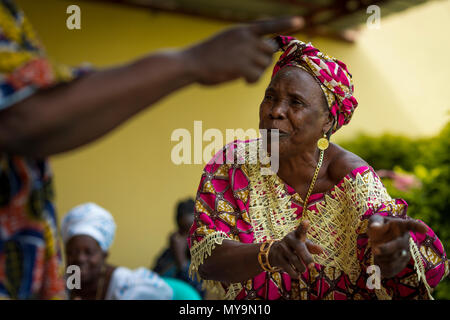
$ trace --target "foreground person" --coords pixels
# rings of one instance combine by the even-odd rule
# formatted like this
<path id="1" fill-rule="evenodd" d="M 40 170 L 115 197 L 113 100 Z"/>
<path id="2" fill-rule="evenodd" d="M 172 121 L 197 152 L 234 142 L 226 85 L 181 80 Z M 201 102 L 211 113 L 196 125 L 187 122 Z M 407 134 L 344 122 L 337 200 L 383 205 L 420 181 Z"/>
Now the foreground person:
<path id="1" fill-rule="evenodd" d="M 279 129 L 278 155 L 279 169 L 276 174 L 263 175 L 260 170 L 266 167 L 257 156 L 262 144 L 260 139 L 246 142 L 236 141 L 228 145 L 212 159 L 203 172 L 197 194 L 195 220 L 190 232 L 191 274 L 205 280 L 206 287 L 221 293 L 226 299 L 293 299 L 297 300 L 334 299 L 430 299 L 432 291 L 448 271 L 448 264 L 442 244 L 432 230 L 422 222 L 406 216 L 407 204 L 404 200 L 391 198 L 373 168 L 358 156 L 328 141 L 330 136 L 350 120 L 357 105 L 350 73 L 344 63 L 322 53 L 312 46 L 290 37 L 276 37 L 284 52 L 277 63 L 260 108 L 260 129 Z M 275 145 L 267 137 L 268 153 Z"/>
<path id="2" fill-rule="evenodd" d="M 83 300 L 169 300 L 173 298 L 173 291 L 167 283 L 155 273 L 143 267 L 133 270 L 123 267 L 117 267 L 107 263 L 108 251 L 114 238 L 116 226 L 111 214 L 101 207 L 93 203 L 87 203 L 78 206 L 69 211 L 62 221 L 62 236 L 65 244 L 67 265 L 77 265 L 80 269 L 81 280 L 80 288 L 70 290 L 70 299 Z"/>
<path id="3" fill-rule="evenodd" d="M 167 50 L 154 53 L 123 65 L 101 70 L 93 70 L 89 68 L 70 68 L 51 63 L 27 18 L 12 0 L 0 0 L 0 299 L 65 299 L 65 292 L 61 256 L 57 217 L 53 203 L 53 176 L 47 160 L 48 156 L 74 149 L 98 139 L 113 130 L 138 113 L 150 107 L 171 93 L 193 84 L 213 85 L 242 78 L 250 83 L 255 82 L 270 64 L 274 47 L 263 38 L 264 34 L 300 27 L 303 23 L 300 18 L 278 19 L 230 28 L 202 42 L 180 50 Z"/>

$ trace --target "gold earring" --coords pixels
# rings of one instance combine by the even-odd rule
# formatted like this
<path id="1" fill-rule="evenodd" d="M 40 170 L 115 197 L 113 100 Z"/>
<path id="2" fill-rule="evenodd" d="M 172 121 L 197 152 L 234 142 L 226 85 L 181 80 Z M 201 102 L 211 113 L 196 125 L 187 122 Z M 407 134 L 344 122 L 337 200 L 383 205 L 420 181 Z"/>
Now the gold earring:
<path id="1" fill-rule="evenodd" d="M 324 136 L 318 140 L 317 145 L 320 150 L 322 150 L 322 151 L 327 149 L 329 145 L 329 142 L 327 138 L 326 139 L 326 135 L 324 132 Z"/>

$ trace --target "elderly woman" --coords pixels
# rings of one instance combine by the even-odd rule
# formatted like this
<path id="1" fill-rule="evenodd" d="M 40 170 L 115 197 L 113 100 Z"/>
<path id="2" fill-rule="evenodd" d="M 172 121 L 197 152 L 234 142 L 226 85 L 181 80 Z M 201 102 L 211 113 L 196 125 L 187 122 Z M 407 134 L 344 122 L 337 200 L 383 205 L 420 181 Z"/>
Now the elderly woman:
<path id="1" fill-rule="evenodd" d="M 264 175 L 261 169 L 269 166 L 257 156 L 262 145 L 261 140 L 231 143 L 215 156 L 204 169 L 196 199 L 195 221 L 190 230 L 189 243 L 192 257 L 191 274 L 202 278 L 208 288 L 217 290 L 229 299 L 432 299 L 431 292 L 448 271 L 448 264 L 442 244 L 431 229 L 422 222 L 406 216 L 407 202 L 391 198 L 375 172 L 364 160 L 333 143 L 328 143 L 330 136 L 350 120 L 357 103 L 354 96 L 351 76 L 345 64 L 294 38 L 281 36 L 275 38 L 284 52 L 275 66 L 272 77 L 260 107 L 260 129 L 279 129 L 278 155 L 272 152 L 271 157 L 278 157 L 279 169 L 276 174 Z M 267 138 L 268 154 L 275 143 Z"/>
<path id="2" fill-rule="evenodd" d="M 77 288 L 70 291 L 70 299 L 95 300 L 147 300 L 172 299 L 173 292 L 170 286 L 155 273 L 143 267 L 133 270 L 123 267 L 117 267 L 107 263 L 108 251 L 114 238 L 116 226 L 113 218 L 109 212 L 94 203 L 85 203 L 74 208 L 67 213 L 62 222 L 62 235 L 65 246 L 67 266 L 76 265 L 80 267 L 81 283 L 81 288 Z"/>

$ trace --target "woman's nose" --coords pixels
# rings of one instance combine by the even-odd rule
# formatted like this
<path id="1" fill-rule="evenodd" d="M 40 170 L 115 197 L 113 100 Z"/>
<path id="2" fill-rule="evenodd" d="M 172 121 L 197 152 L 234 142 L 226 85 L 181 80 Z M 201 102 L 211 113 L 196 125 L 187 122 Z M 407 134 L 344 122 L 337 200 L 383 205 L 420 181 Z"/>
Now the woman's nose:
<path id="1" fill-rule="evenodd" d="M 282 101 L 276 101 L 272 106 L 270 113 L 271 118 L 276 119 L 285 119 L 286 117 L 286 113 L 287 109 L 285 103 Z"/>
<path id="2" fill-rule="evenodd" d="M 73 256 L 71 260 L 72 260 L 74 264 L 80 265 L 86 262 L 87 260 L 87 255 L 81 251 Z"/>

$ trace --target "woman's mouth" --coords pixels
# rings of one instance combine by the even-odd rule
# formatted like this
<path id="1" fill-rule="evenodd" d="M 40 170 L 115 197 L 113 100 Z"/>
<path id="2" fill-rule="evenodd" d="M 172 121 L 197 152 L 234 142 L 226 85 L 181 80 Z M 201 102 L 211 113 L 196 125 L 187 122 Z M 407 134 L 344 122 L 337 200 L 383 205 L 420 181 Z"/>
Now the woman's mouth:
<path id="1" fill-rule="evenodd" d="M 276 128 L 271 128 L 273 129 L 267 129 L 267 133 L 268 137 L 276 137 L 278 134 L 278 138 L 280 139 L 284 139 L 290 136 L 289 133 L 286 132 Z"/>

